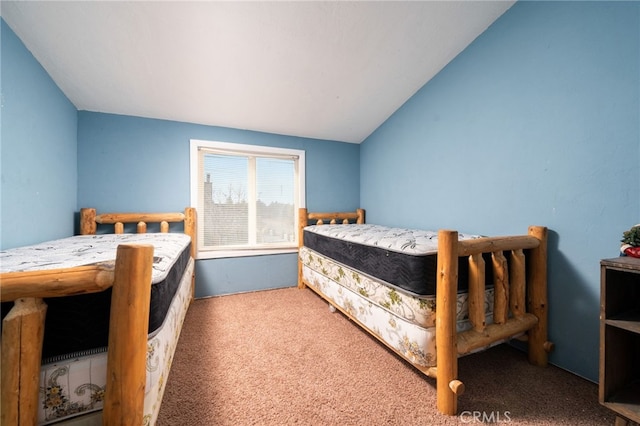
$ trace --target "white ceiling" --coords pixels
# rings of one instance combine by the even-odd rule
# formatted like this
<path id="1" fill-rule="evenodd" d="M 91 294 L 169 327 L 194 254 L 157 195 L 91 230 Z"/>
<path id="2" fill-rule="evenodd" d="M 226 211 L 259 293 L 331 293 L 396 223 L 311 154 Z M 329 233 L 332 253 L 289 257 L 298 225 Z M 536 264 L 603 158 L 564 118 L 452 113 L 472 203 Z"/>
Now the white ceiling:
<path id="1" fill-rule="evenodd" d="M 75 106 L 83 110 L 162 119 L 356 143 L 360 143 L 514 3 L 510 1 L 340 1 L 292 1 L 229 1 L 1 1 L 0 14 Z"/>

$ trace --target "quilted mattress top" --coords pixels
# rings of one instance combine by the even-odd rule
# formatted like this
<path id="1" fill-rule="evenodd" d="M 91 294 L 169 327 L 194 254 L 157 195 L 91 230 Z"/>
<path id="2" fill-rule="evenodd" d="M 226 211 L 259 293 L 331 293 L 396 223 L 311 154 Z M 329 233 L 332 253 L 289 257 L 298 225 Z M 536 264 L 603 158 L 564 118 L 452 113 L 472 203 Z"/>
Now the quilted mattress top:
<path id="1" fill-rule="evenodd" d="M 417 256 L 435 254 L 438 248 L 438 233 L 434 231 L 421 230 L 402 228 L 395 228 L 371 224 L 340 224 L 338 225 L 313 225 L 305 227 L 305 231 L 312 232 L 327 237 L 339 239 L 357 244 L 381 248 L 390 251 Z M 477 235 L 458 233 L 459 240 L 470 239 L 482 237 Z"/>
<path id="2" fill-rule="evenodd" d="M 103 262 L 115 261 L 118 244 L 150 244 L 154 246 L 154 262 L 152 274 L 152 282 L 156 283 L 165 279 L 170 269 L 191 241 L 189 235 L 177 233 L 150 233 L 146 234 L 109 234 L 76 236 L 0 251 L 0 273 L 10 272 L 45 270 L 83 266 Z"/>

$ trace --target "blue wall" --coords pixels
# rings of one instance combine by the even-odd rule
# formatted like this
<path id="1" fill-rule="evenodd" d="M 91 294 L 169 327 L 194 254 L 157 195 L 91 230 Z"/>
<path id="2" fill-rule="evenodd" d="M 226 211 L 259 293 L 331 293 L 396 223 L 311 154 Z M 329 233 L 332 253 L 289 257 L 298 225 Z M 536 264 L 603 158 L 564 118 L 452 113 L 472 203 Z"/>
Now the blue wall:
<path id="1" fill-rule="evenodd" d="M 0 18 L 1 71 L 0 145 L 1 165 L 0 248 L 5 249 L 68 236 L 73 233 L 73 215 L 77 205 L 77 135 L 77 113 L 76 109 L 4 21 Z"/>
<path id="2" fill-rule="evenodd" d="M 361 200 L 369 222 L 430 228 L 448 228 L 487 234 L 526 233 L 529 224 L 547 225 L 550 230 L 549 254 L 550 336 L 557 346 L 550 361 L 592 380 L 597 380 L 599 337 L 599 260 L 617 256 L 622 232 L 640 221 L 640 11 L 638 3 L 572 2 L 518 2 L 361 145 Z"/>
<path id="3" fill-rule="evenodd" d="M 80 111 L 78 115 L 78 206 L 113 211 L 181 211 L 190 204 L 189 159 L 189 139 L 197 139 L 301 149 L 306 150 L 306 204 L 309 209 L 326 211 L 355 210 L 359 204 L 359 145 L 317 140 L 168 121 Z M 198 260 L 196 268 L 196 296 L 199 297 L 269 288 L 293 286 L 297 281 L 297 263 L 296 253 L 242 258 Z"/>

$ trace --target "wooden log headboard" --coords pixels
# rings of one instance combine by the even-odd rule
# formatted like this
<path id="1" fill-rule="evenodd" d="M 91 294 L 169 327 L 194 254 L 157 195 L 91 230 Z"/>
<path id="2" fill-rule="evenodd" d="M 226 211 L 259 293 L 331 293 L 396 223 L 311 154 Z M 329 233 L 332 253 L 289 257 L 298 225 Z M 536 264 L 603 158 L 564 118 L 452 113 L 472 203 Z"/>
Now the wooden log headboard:
<path id="1" fill-rule="evenodd" d="M 365 224 L 365 210 L 360 208 L 353 212 L 343 212 L 309 213 L 306 208 L 299 208 L 298 229 L 298 246 L 303 247 L 303 228 L 310 224 L 322 225 L 323 224 L 335 224 L 340 223 L 344 224 L 353 222 L 359 224 Z"/>
<path id="2" fill-rule="evenodd" d="M 186 207 L 183 213 L 111 213 L 97 214 L 95 208 L 82 208 L 80 211 L 80 235 L 93 235 L 97 233 L 97 224 L 110 224 L 114 225 L 114 233 L 119 234 L 123 233 L 125 224 L 133 223 L 137 224 L 137 233 L 147 233 L 147 223 L 160 223 L 160 232 L 166 233 L 169 232 L 169 223 L 177 223 L 182 222 L 184 225 L 184 233 L 190 236 L 192 242 L 191 249 L 191 256 L 195 259 L 197 248 L 197 233 L 196 228 L 197 222 L 196 209 L 192 207 Z"/>

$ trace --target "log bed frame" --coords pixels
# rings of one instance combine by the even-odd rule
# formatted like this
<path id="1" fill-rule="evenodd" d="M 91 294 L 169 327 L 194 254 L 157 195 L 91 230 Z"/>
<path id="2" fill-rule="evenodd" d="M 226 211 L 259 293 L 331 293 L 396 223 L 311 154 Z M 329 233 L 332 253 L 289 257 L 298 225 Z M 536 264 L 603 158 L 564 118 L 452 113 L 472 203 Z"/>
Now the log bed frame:
<path id="1" fill-rule="evenodd" d="M 142 425 L 146 370 L 147 340 L 153 257 L 153 246 L 144 244 L 123 244 L 118 247 L 115 261 L 70 268 L 40 271 L 4 273 L 0 275 L 0 298 L 2 302 L 14 301 L 14 305 L 3 321 L 1 364 L 1 425 L 35 425 L 37 421 L 38 390 L 45 317 L 47 308 L 43 298 L 99 292 L 113 286 L 107 360 L 107 384 L 104 398 L 103 425 Z M 196 210 L 189 207 L 181 213 L 109 213 L 97 215 L 95 209 L 85 208 L 80 211 L 80 234 L 85 235 L 96 234 L 97 224 L 113 224 L 115 233 L 124 233 L 124 224 L 137 223 L 137 233 L 146 233 L 148 223 L 160 223 L 160 232 L 169 232 L 169 222 L 183 222 L 184 232 L 192 238 L 191 255 L 195 259 L 196 241 Z"/>
<path id="2" fill-rule="evenodd" d="M 457 397 L 464 392 L 464 385 L 458 378 L 458 357 L 514 337 L 528 342 L 528 362 L 538 366 L 547 366 L 548 354 L 554 347 L 547 339 L 547 227 L 530 226 L 527 235 L 489 237 L 471 240 L 459 241 L 457 230 L 439 230 L 438 237 L 436 304 L 436 352 L 437 366 L 427 367 L 411 364 L 426 375 L 436 379 L 437 399 L 437 410 L 446 415 L 457 415 Z M 365 223 L 365 212 L 362 208 L 352 212 L 312 213 L 303 208 L 299 210 L 298 225 L 298 246 L 303 247 L 303 228 L 309 224 Z M 458 262 L 460 256 L 469 256 L 469 319 L 472 326 L 470 330 L 458 333 L 456 327 L 456 308 L 458 277 Z M 485 264 L 482 253 L 492 253 L 494 273 L 494 324 L 485 325 L 484 303 L 485 291 Z M 334 306 L 350 319 L 359 325 L 404 359 L 405 357 L 346 311 L 338 306 Z M 302 276 L 302 261 L 298 259 L 298 288 L 308 287 Z M 325 295 L 310 285 L 308 286 L 333 305 Z M 507 262 L 504 251 L 512 251 L 511 261 Z"/>

